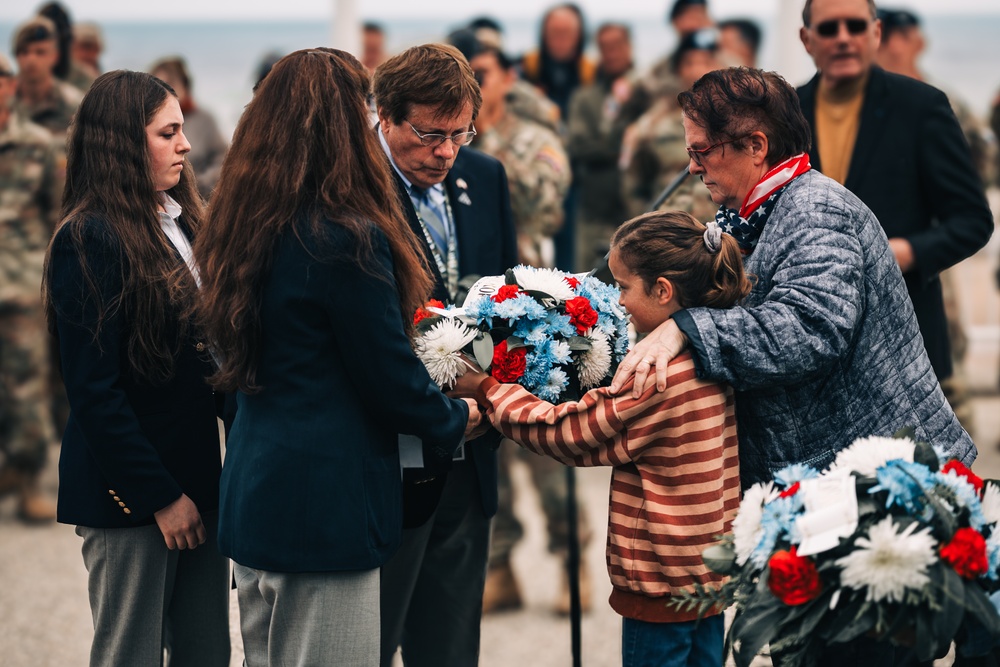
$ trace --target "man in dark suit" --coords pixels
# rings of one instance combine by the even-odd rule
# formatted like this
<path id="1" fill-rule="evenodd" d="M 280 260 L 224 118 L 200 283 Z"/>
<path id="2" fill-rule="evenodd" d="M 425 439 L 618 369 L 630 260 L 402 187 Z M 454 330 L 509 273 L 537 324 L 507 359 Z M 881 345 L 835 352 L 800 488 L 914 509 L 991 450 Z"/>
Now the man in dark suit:
<path id="1" fill-rule="evenodd" d="M 482 101 L 472 70 L 457 49 L 439 44 L 413 47 L 385 62 L 376 71 L 373 84 L 379 119 L 377 131 L 395 174 L 398 195 L 414 232 L 423 241 L 426 256 L 436 278 L 433 298 L 454 303 L 462 278 L 472 275 L 499 275 L 518 262 L 506 174 L 498 161 L 464 146 L 474 137 L 473 124 Z M 465 444 L 449 467 L 415 467 L 404 470 L 404 534 L 402 547 L 382 568 L 381 606 L 382 622 L 382 665 L 389 666 L 399 645 L 406 666 L 474 665 L 478 663 L 481 606 L 488 551 L 490 520 L 497 508 L 497 447 L 501 436 L 492 431 Z M 434 458 L 424 455 L 425 466 Z"/>
<path id="2" fill-rule="evenodd" d="M 874 65 L 882 30 L 872 0 L 807 0 L 803 12 L 802 42 L 819 70 L 810 82 L 798 89 L 802 110 L 813 130 L 812 166 L 850 189 L 875 213 L 885 231 L 908 288 L 927 353 L 938 378 L 943 381 L 953 374 L 939 273 L 983 248 L 992 233 L 993 220 L 964 135 L 944 93 L 911 78 L 890 74 Z"/>

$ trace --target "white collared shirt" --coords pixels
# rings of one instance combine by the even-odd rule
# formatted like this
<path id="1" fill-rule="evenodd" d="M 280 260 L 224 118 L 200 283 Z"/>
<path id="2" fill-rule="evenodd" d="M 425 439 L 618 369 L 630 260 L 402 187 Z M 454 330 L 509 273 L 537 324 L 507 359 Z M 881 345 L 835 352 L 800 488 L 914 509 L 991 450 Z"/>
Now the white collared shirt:
<path id="1" fill-rule="evenodd" d="M 180 228 L 176 221 L 182 212 L 181 206 L 164 192 L 160 192 L 160 201 L 163 211 L 157 211 L 161 227 L 168 239 L 182 257 L 192 274 L 199 289 L 201 285 L 199 273 L 193 257 L 193 252 L 191 244 L 187 237 Z"/>

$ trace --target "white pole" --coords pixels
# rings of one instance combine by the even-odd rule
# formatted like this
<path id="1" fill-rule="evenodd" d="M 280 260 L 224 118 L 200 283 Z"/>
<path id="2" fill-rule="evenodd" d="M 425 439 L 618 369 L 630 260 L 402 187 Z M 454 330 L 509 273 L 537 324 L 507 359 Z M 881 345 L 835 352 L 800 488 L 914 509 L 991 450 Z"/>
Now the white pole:
<path id="1" fill-rule="evenodd" d="M 360 57 L 361 43 L 361 24 L 359 10 L 360 0 L 333 0 L 333 14 L 331 28 L 331 46 Z"/>
<path id="2" fill-rule="evenodd" d="M 799 30 L 802 26 L 801 12 L 805 0 L 778 0 L 777 19 L 775 23 L 775 32 L 768 36 L 776 45 L 774 69 L 786 79 L 793 86 L 801 85 L 810 79 L 815 72 L 815 67 L 805 50 L 799 37 Z"/>

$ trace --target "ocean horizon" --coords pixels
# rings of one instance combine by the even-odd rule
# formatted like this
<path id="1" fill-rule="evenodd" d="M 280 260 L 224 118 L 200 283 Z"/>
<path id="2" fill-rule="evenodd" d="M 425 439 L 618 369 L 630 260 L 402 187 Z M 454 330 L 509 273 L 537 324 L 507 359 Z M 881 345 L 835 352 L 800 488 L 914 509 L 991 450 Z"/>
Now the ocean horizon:
<path id="1" fill-rule="evenodd" d="M 283 21 L 153 21 L 101 22 L 106 44 L 101 66 L 108 70 L 121 68 L 145 71 L 156 59 L 169 55 L 181 55 L 187 60 L 193 77 L 193 93 L 198 105 L 213 113 L 225 135 L 231 134 L 250 96 L 258 66 L 265 55 L 330 44 L 330 22 L 319 19 Z M 929 82 L 962 99 L 981 120 L 987 117 L 991 103 L 1000 88 L 1000 39 L 1000 14 L 945 14 L 923 17 L 928 46 L 920 62 Z M 629 17 L 622 21 L 632 27 L 635 63 L 643 70 L 672 50 L 676 40 L 660 13 L 646 18 Z M 462 25 L 468 19 L 428 18 L 411 20 L 383 20 L 389 52 L 397 52 L 412 45 L 439 40 L 450 31 Z M 754 15 L 751 10 L 746 16 L 758 20 L 765 34 L 759 66 L 784 74 L 794 86 L 804 83 L 787 72 L 812 71 L 803 48 L 796 51 L 797 63 L 778 62 L 776 40 L 772 33 L 777 22 L 774 16 Z M 538 19 L 498 17 L 504 27 L 505 49 L 514 57 L 534 47 L 537 41 Z M 12 35 L 17 23 L 0 20 L 0 35 Z"/>

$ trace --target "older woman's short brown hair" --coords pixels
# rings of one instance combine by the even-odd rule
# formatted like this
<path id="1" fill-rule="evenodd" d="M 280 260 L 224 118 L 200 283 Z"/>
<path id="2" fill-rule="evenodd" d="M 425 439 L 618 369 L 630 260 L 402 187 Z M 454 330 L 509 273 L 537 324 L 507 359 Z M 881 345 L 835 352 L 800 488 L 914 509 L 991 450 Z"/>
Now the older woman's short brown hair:
<path id="1" fill-rule="evenodd" d="M 685 116 L 705 131 L 709 142 L 733 141 L 735 147 L 741 147 L 746 136 L 760 130 L 767 136 L 769 145 L 767 158 L 771 166 L 810 149 L 812 135 L 808 123 L 801 111 L 797 92 L 778 74 L 753 68 L 735 67 L 710 72 L 697 81 L 691 89 L 678 95 L 678 100 Z"/>
<path id="2" fill-rule="evenodd" d="M 373 79 L 373 90 L 380 115 L 384 114 L 396 125 L 406 120 L 413 105 L 425 105 L 437 108 L 440 114 L 448 116 L 458 114 L 467 103 L 472 105 L 473 121 L 477 116 L 483 100 L 472 70 L 464 56 L 455 47 L 442 44 L 428 44 L 410 48 L 384 62 L 376 69 Z"/>

